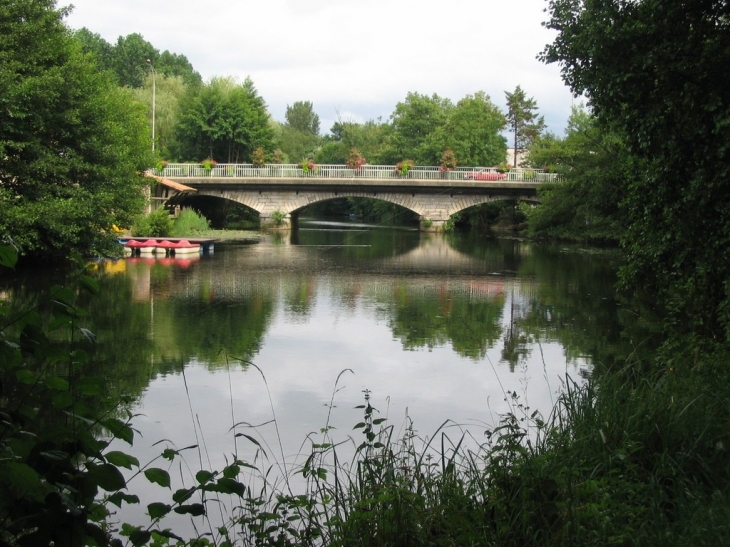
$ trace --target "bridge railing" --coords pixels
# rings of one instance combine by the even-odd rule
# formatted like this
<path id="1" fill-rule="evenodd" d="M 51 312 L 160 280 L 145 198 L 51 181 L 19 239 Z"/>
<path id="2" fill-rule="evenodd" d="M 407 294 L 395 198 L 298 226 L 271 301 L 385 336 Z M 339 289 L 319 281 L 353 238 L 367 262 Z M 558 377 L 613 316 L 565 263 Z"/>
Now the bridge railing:
<path id="1" fill-rule="evenodd" d="M 249 164 L 218 164 L 210 168 L 206 168 L 198 164 L 182 163 L 169 163 L 162 169 L 151 169 L 150 173 L 157 176 L 176 178 L 194 177 L 237 178 L 317 178 L 350 179 L 362 178 L 371 179 L 459 180 L 464 180 L 468 174 L 480 171 L 483 167 L 459 167 L 450 171 L 443 171 L 437 166 L 413 166 L 405 176 L 397 173 L 395 165 L 365 165 L 358 168 L 351 168 L 345 165 L 319 165 L 305 172 L 299 164 L 270 164 L 260 167 Z M 539 169 L 518 168 L 507 171 L 504 181 L 513 182 L 560 182 L 560 175 Z"/>

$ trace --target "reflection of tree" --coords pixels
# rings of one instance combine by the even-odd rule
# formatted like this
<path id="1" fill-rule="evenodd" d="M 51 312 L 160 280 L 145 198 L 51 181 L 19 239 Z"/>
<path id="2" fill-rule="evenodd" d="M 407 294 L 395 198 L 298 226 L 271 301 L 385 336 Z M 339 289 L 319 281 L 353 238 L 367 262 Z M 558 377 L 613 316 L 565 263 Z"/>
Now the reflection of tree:
<path id="1" fill-rule="evenodd" d="M 494 345 L 501 335 L 500 321 L 505 299 L 501 292 L 476 298 L 467 292 L 456 290 L 447 290 L 442 282 L 434 294 L 424 293 L 418 284 L 399 280 L 393 289 L 394 307 L 391 312 L 390 324 L 394 337 L 399 338 L 406 349 L 414 349 L 424 347 L 433 348 L 451 342 L 453 349 L 460 355 L 476 359 L 484 357 L 488 349 Z"/>
<path id="2" fill-rule="evenodd" d="M 208 363 L 212 366 L 225 364 L 226 356 L 249 360 L 260 350 L 262 340 L 273 313 L 273 301 L 269 296 L 259 293 L 235 301 L 217 300 L 205 301 L 195 298 L 177 298 L 166 300 L 155 307 L 155 336 L 162 342 L 157 347 L 165 352 L 162 357 L 174 359 L 174 355 L 180 355 L 180 363 L 186 363 L 192 358 Z M 165 337 L 165 331 L 170 335 Z"/>
<path id="3" fill-rule="evenodd" d="M 286 311 L 292 314 L 302 317 L 308 316 L 316 295 L 316 280 L 308 276 L 304 276 L 296 279 L 291 282 L 285 282 L 283 286 L 284 293 L 283 298 L 285 303 Z"/>
<path id="4" fill-rule="evenodd" d="M 659 324 L 651 316 L 648 307 L 639 312 L 621 308 L 614 288 L 619 255 L 611 251 L 586 251 L 576 247 L 535 245 L 520 265 L 519 274 L 521 278 L 538 278 L 541 283 L 531 285 L 530 298 L 526 301 L 528 309 L 521 311 L 515 323 L 532 339 L 558 341 L 563 347 L 567 359 L 571 361 L 587 357 L 594 365 L 607 366 L 625 363 L 627 359 L 648 359 L 658 339 L 660 332 Z M 633 300 L 630 304 L 632 310 L 638 310 L 638 302 Z"/>

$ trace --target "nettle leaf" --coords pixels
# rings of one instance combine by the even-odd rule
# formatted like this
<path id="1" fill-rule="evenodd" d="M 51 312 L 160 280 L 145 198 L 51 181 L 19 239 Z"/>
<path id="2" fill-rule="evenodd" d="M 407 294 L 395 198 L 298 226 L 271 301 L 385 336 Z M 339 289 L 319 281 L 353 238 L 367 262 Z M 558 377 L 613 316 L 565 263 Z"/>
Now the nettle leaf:
<path id="1" fill-rule="evenodd" d="M 116 492 L 107 498 L 108 500 L 115 505 L 121 508 L 121 503 L 125 502 L 129 504 L 138 504 L 140 501 L 138 496 L 134 495 L 127 494 L 122 492 Z"/>
<path id="2" fill-rule="evenodd" d="M 153 519 L 157 519 L 161 518 L 165 516 L 169 513 L 171 509 L 170 505 L 158 502 L 153 502 L 155 503 L 148 504 L 147 508 L 149 516 Z"/>
<path id="3" fill-rule="evenodd" d="M 131 445 L 133 444 L 134 430 L 127 424 L 115 418 L 110 418 L 100 422 L 102 426 L 109 430 L 115 437 L 125 441 Z"/>
<path id="4" fill-rule="evenodd" d="M 75 390 L 81 395 L 92 396 L 103 394 L 105 391 L 105 387 L 103 381 L 97 378 L 87 378 L 80 378 L 74 385 Z"/>
<path id="5" fill-rule="evenodd" d="M 162 452 L 161 456 L 165 459 L 172 461 L 178 453 L 175 449 L 167 448 Z"/>
<path id="6" fill-rule="evenodd" d="M 245 491 L 245 486 L 241 483 L 233 479 L 225 477 L 221 477 L 215 484 L 209 484 L 202 488 L 206 491 L 228 494 L 235 494 L 243 498 Z"/>
<path id="7" fill-rule="evenodd" d="M 201 504 L 197 503 L 195 504 L 187 505 L 183 505 L 175 508 L 174 511 L 179 514 L 189 514 L 192 516 L 200 516 L 205 515 L 205 507 Z"/>
<path id="8" fill-rule="evenodd" d="M 94 523 L 87 522 L 84 526 L 84 529 L 87 535 L 92 538 L 98 547 L 106 547 L 109 543 L 109 538 L 105 531 L 101 527 Z"/>
<path id="9" fill-rule="evenodd" d="M 124 453 L 120 451 L 110 451 L 104 455 L 107 461 L 119 467 L 123 467 L 131 470 L 132 466 L 139 467 L 139 460 L 131 455 Z"/>
<path id="10" fill-rule="evenodd" d="M 212 472 L 204 470 L 201 470 L 196 473 L 196 479 L 200 485 L 201 484 L 202 484 L 209 481 L 215 474 Z"/>
<path id="11" fill-rule="evenodd" d="M 52 396 L 52 404 L 54 408 L 58 409 L 62 409 L 69 408 L 73 403 L 73 397 L 70 391 L 65 391 L 56 394 Z"/>
<path id="12" fill-rule="evenodd" d="M 180 542 L 184 542 L 183 538 L 179 536 L 168 530 L 156 530 L 154 531 L 153 532 L 153 536 L 158 536 L 170 539 L 174 539 Z"/>
<path id="13" fill-rule="evenodd" d="M 170 488 L 171 484 L 170 480 L 170 476 L 168 472 L 162 469 L 156 468 L 151 468 L 144 471 L 144 474 L 149 481 L 160 485 L 164 487 Z"/>
<path id="14" fill-rule="evenodd" d="M 190 499 L 195 492 L 195 488 L 191 488 L 187 489 L 179 489 L 174 492 L 172 496 L 173 501 L 177 503 L 182 503 Z"/>
<path id="15" fill-rule="evenodd" d="M 79 285 L 84 289 L 90 293 L 96 295 L 99 293 L 99 285 L 97 280 L 89 276 L 82 276 L 79 280 Z"/>
<path id="16" fill-rule="evenodd" d="M 136 530 L 131 532 L 129 536 L 130 540 L 135 547 L 139 547 L 148 543 L 151 537 L 151 532 L 144 530 Z"/>
<path id="17" fill-rule="evenodd" d="M 68 381 L 62 378 L 56 376 L 52 376 L 44 379 L 44 383 L 49 389 L 59 391 L 66 391 L 69 389 L 69 385 Z"/>
<path id="18" fill-rule="evenodd" d="M 36 471 L 26 464 L 17 462 L 10 462 L 5 464 L 8 479 L 11 485 L 23 491 L 33 491 L 41 487 L 41 481 Z"/>
<path id="19" fill-rule="evenodd" d="M 76 363 L 80 363 L 84 364 L 89 362 L 89 355 L 85 350 L 81 349 L 75 349 L 71 354 L 71 360 Z M 88 380 L 90 379 L 85 379 Z"/>
<path id="20" fill-rule="evenodd" d="M 240 472 L 240 466 L 234 463 L 224 468 L 223 473 L 224 477 L 231 478 L 235 478 Z"/>
<path id="21" fill-rule="evenodd" d="M 48 326 L 48 331 L 51 332 L 56 331 L 62 329 L 70 329 L 73 323 L 71 319 L 67 317 L 55 318 Z"/>
<path id="22" fill-rule="evenodd" d="M 25 384 L 30 385 L 35 384 L 38 378 L 37 374 L 33 371 L 25 369 L 20 370 L 16 371 L 16 377 L 19 382 Z"/>
<path id="23" fill-rule="evenodd" d="M 15 248 L 9 245 L 0 245 L 0 266 L 8 267 L 9 268 L 14 269 L 18 258 L 18 254 Z"/>
<path id="24" fill-rule="evenodd" d="M 91 463 L 87 463 L 87 469 L 89 473 L 89 476 L 98 486 L 107 491 L 114 491 L 122 489 L 126 487 L 126 482 L 122 474 L 116 466 L 108 463 L 98 465 Z"/>

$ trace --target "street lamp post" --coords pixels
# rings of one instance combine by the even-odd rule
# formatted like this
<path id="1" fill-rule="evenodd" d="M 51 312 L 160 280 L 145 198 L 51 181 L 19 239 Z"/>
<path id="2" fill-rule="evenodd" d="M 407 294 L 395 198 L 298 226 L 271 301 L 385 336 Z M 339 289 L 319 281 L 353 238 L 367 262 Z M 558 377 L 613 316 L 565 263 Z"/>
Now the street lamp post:
<path id="1" fill-rule="evenodd" d="M 155 148 L 155 121 L 156 99 L 156 75 L 154 67 L 150 59 L 147 59 L 147 63 L 151 66 L 150 67 L 152 74 L 152 151 L 154 154 Z"/>

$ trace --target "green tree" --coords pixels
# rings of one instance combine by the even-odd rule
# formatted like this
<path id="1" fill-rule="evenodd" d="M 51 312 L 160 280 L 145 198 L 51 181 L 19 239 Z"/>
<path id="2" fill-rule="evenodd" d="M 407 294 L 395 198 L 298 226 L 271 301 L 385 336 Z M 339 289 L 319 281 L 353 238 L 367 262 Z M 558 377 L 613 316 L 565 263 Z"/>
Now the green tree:
<path id="1" fill-rule="evenodd" d="M 176 128 L 180 114 L 180 105 L 186 94 L 187 87 L 182 77 L 178 76 L 166 76 L 159 74 L 155 76 L 155 136 L 156 144 L 155 148 L 160 157 L 170 159 L 176 156 L 179 146 L 176 139 Z M 135 99 L 144 105 L 147 111 L 147 117 L 151 121 L 152 111 L 152 74 L 149 73 L 143 87 L 131 90 Z"/>
<path id="2" fill-rule="evenodd" d="M 383 123 L 380 119 L 374 120 L 369 120 L 363 123 L 359 123 L 352 121 L 344 121 L 338 118 L 338 121 L 334 122 L 330 130 L 330 134 L 327 138 L 344 145 L 343 149 L 344 153 L 343 158 L 346 158 L 351 148 L 356 148 L 373 164 L 381 162 L 381 151 L 390 129 L 390 125 Z"/>
<path id="3" fill-rule="evenodd" d="M 202 79 L 199 73 L 195 71 L 192 65 L 185 55 L 172 53 L 165 49 L 159 56 L 156 61 L 155 70 L 164 76 L 169 77 L 180 77 L 186 85 L 198 86 L 202 84 Z"/>
<path id="4" fill-rule="evenodd" d="M 181 157 L 201 159 L 209 157 L 230 163 L 250 161 L 254 150 L 261 146 L 267 153 L 274 150 L 274 134 L 265 103 L 248 77 L 243 84 L 238 84 L 231 78 L 216 77 L 201 87 L 190 87 L 180 106 L 181 111 L 177 131 L 180 148 L 178 153 Z"/>
<path id="5" fill-rule="evenodd" d="M 313 111 L 313 104 L 309 101 L 299 101 L 287 106 L 285 117 L 286 121 L 281 127 L 279 146 L 290 162 L 297 162 L 312 159 L 317 151 L 321 141 L 319 136 L 320 126 L 319 116 Z"/>
<path id="6" fill-rule="evenodd" d="M 78 30 L 74 34 L 75 38 L 79 41 L 84 52 L 92 54 L 95 58 L 100 69 L 105 70 L 114 71 L 114 50 L 113 46 L 98 34 L 91 31 L 84 27 Z"/>
<path id="7" fill-rule="evenodd" d="M 544 117 L 537 114 L 537 104 L 533 97 L 529 99 L 518 84 L 513 93 L 505 92 L 507 103 L 507 115 L 508 125 L 513 135 L 514 160 L 513 161 L 514 166 L 517 167 L 517 159 L 518 151 L 526 149 L 538 138 L 545 128 Z"/>
<path id="8" fill-rule="evenodd" d="M 406 158 L 413 158 L 418 164 L 424 164 L 432 161 L 433 151 L 426 141 L 434 132 L 445 124 L 453 105 L 449 99 L 442 98 L 435 94 L 430 97 L 416 93 L 407 93 L 406 101 L 397 103 L 395 110 L 391 116 L 391 131 L 380 154 L 381 161 L 394 164 Z"/>
<path id="9" fill-rule="evenodd" d="M 459 165 L 474 166 L 494 165 L 503 162 L 506 154 L 506 139 L 499 134 L 506 124 L 505 116 L 491 101 L 487 94 L 480 91 L 473 95 L 468 95 L 459 101 L 455 107 L 449 109 L 448 117 L 444 124 L 431 133 L 422 147 L 425 162 L 430 165 L 436 165 L 440 163 L 443 151 L 449 149 L 453 150 Z"/>
<path id="10" fill-rule="evenodd" d="M 0 232 L 9 237 L 28 255 L 65 256 L 74 248 L 87 253 L 100 253 L 118 247 L 110 230 L 111 225 L 127 226 L 144 205 L 143 188 L 146 183 L 141 173 L 151 162 L 149 123 L 141 106 L 134 102 L 128 91 L 118 88 L 108 72 L 98 70 L 95 60 L 83 53 L 80 44 L 61 20 L 68 11 L 56 9 L 54 0 L 29 0 L 21 2 L 2 0 L 0 12 Z"/>
<path id="11" fill-rule="evenodd" d="M 725 344 L 730 336 L 730 210 L 726 206 L 730 197 L 730 72 L 717 68 L 730 65 L 730 7 L 727 2 L 667 0 L 645 0 L 641 2 L 554 0 L 550 3 L 547 27 L 559 31 L 553 43 L 545 47 L 542 60 L 560 63 L 564 79 L 574 93 L 586 95 L 597 117 L 611 124 L 624 134 L 629 152 L 643 165 L 626 187 L 625 204 L 630 226 L 624 243 L 629 261 L 621 275 L 626 284 L 647 290 L 669 313 L 674 330 L 700 332 Z"/>
<path id="12" fill-rule="evenodd" d="M 301 132 L 319 136 L 320 128 L 320 121 L 319 116 L 313 111 L 313 103 L 309 101 L 296 101 L 291 106 L 287 105 L 285 116 L 286 124 L 289 128 L 297 130 Z"/>
<path id="13" fill-rule="evenodd" d="M 149 64 L 156 66 L 159 52 L 137 32 L 124 37 L 119 37 L 113 49 L 113 67 L 119 81 L 119 85 L 135 88 L 142 86 L 149 71 Z"/>
<path id="14" fill-rule="evenodd" d="M 551 185 L 544 185 L 539 189 L 540 205 L 535 208 L 526 207 L 529 233 L 535 236 L 617 243 L 625 232 L 626 222 L 619 201 L 628 180 L 632 177 L 632 162 L 627 153 L 624 141 L 616 132 L 602 124 L 582 106 L 573 107 L 564 139 L 550 134 L 544 135 L 537 140 L 530 149 L 530 161 L 534 165 L 557 171 L 563 176 L 563 182 Z"/>

